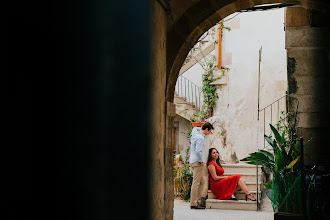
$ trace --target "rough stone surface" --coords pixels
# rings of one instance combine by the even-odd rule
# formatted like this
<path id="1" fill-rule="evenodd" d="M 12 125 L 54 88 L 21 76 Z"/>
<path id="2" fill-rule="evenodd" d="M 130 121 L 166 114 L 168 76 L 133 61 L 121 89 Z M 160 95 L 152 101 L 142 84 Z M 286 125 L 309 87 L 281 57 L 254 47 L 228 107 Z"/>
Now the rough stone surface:
<path id="1" fill-rule="evenodd" d="M 165 149 L 165 117 L 166 109 L 165 102 L 166 64 L 164 58 L 166 54 L 165 46 L 166 48 L 166 15 L 161 6 L 155 1 L 153 5 L 152 3 L 154 13 L 152 23 L 153 36 L 152 49 L 152 65 L 151 67 L 153 75 L 151 76 L 152 92 L 152 105 L 154 106 L 151 110 L 152 117 L 151 126 L 151 150 L 150 155 L 150 187 L 151 192 L 150 197 L 151 211 L 150 215 L 152 219 L 160 219 L 158 220 L 170 219 L 170 216 L 165 215 L 166 211 L 170 206 L 170 200 L 165 203 L 165 163 L 164 159 Z"/>
<path id="2" fill-rule="evenodd" d="M 165 99 L 169 101 L 173 101 L 175 84 L 179 71 L 184 60 L 189 51 L 202 33 L 215 24 L 217 20 L 229 15 L 231 13 L 245 8 L 251 6 L 269 3 L 277 3 L 278 1 L 249 0 L 243 1 L 242 0 L 214 1 L 205 0 L 197 1 L 177 0 L 179 1 L 170 1 L 171 7 L 171 12 L 168 16 L 158 1 L 152 2 L 152 10 L 154 13 L 151 23 L 153 40 L 152 41 L 152 59 L 153 64 L 151 68 L 153 73 L 151 81 L 152 85 L 152 105 L 151 110 L 152 118 L 151 135 L 152 146 L 150 164 L 151 169 L 150 174 L 150 186 L 151 196 L 150 197 L 151 211 L 150 215 L 151 219 L 171 219 L 171 203 L 165 199 L 165 166 L 165 144 L 166 146 L 165 132 Z M 258 219 L 259 213 L 255 212 L 238 212 L 230 212 L 215 210 L 211 214 L 197 210 L 192 211 L 188 208 L 188 212 L 183 211 L 183 216 L 174 219 L 201 219 L 205 217 L 218 219 L 219 215 L 224 216 L 229 213 L 228 219 L 242 218 L 247 219 L 251 216 L 254 220 Z M 301 1 L 283 0 L 282 3 L 302 3 L 304 7 L 313 7 L 314 5 L 320 8 L 324 8 L 321 2 L 316 3 L 310 0 Z M 322 149 L 314 146 L 315 151 L 311 150 L 309 161 L 322 157 Z M 306 135 L 311 134 L 316 134 L 321 130 L 313 129 L 305 129 L 300 128 L 299 132 L 306 132 Z M 328 87 L 321 90 L 323 95 L 328 93 Z M 269 213 L 271 219 L 274 213 Z M 259 216 L 260 219 L 267 219 L 267 218 Z M 327 128 L 322 130 L 321 135 L 324 130 L 328 132 Z M 230 157 L 235 154 L 231 152 Z M 224 142 L 228 143 L 227 138 Z M 320 109 L 324 108 L 323 104 Z M 168 168 L 166 172 L 170 172 Z M 196 31 L 196 28 L 201 29 Z"/>
<path id="3" fill-rule="evenodd" d="M 329 150 L 326 146 L 328 142 L 326 137 L 329 130 L 330 117 L 327 110 L 330 103 L 328 96 L 330 79 L 329 70 L 330 66 L 329 59 L 329 47 L 327 38 L 328 38 L 329 29 L 324 27 L 313 27 L 302 25 L 298 26 L 296 23 L 295 27 L 287 28 L 286 32 L 288 63 L 288 70 L 289 104 L 288 108 L 290 112 L 297 112 L 297 117 L 296 126 L 298 130 L 298 138 L 303 137 L 305 141 L 312 138 L 312 140 L 305 151 L 305 164 L 311 164 L 321 159 L 329 159 Z M 290 12 L 291 11 L 287 11 L 287 15 L 291 16 Z"/>

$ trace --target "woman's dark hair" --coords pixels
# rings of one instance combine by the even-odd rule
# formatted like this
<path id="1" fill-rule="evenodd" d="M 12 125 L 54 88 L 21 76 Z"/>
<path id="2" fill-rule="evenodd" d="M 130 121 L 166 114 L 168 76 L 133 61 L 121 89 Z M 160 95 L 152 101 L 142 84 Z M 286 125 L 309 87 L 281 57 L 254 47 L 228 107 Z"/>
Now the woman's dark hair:
<path id="1" fill-rule="evenodd" d="M 218 152 L 218 155 L 219 153 L 217 149 L 215 148 L 210 148 L 209 151 L 207 163 L 208 166 L 209 162 L 211 162 L 213 160 L 212 157 L 212 151 L 215 150 Z M 216 162 L 220 167 L 222 167 L 220 161 L 220 154 L 217 159 Z"/>

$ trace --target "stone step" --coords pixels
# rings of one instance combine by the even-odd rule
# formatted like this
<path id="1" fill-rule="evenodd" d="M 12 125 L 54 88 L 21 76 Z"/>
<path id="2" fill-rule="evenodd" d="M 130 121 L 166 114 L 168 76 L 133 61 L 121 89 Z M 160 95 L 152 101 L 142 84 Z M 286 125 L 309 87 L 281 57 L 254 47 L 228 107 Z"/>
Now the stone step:
<path id="1" fill-rule="evenodd" d="M 206 202 L 206 208 L 209 209 L 216 209 L 235 210 L 240 210 L 257 211 L 257 202 L 250 201 L 246 201 L 238 200 L 240 201 L 225 200 L 211 199 L 207 199 Z"/>
<path id="2" fill-rule="evenodd" d="M 245 200 L 245 193 L 243 192 L 239 192 L 241 191 L 234 193 L 235 197 L 239 200 Z M 214 194 L 213 194 L 211 190 L 208 190 L 208 199 L 217 199 Z M 256 191 L 250 191 L 255 198 L 256 198 Z M 260 203 L 261 194 L 260 190 L 259 193 L 259 201 Z"/>
<path id="3" fill-rule="evenodd" d="M 227 172 L 225 170 L 224 176 L 229 176 L 237 174 L 241 174 L 242 175 L 241 178 L 245 180 L 247 182 L 256 182 L 256 172 L 252 173 L 237 173 L 239 172 L 235 173 L 237 172 L 233 173 Z M 258 182 L 261 182 L 262 178 L 262 176 L 263 175 L 259 174 Z"/>
<path id="4" fill-rule="evenodd" d="M 240 163 L 238 164 L 222 164 L 223 168 L 224 168 L 225 172 L 234 173 L 256 173 L 256 166 L 254 165 Z M 262 171 L 261 169 L 261 166 L 258 166 L 258 171 L 260 175 Z"/>

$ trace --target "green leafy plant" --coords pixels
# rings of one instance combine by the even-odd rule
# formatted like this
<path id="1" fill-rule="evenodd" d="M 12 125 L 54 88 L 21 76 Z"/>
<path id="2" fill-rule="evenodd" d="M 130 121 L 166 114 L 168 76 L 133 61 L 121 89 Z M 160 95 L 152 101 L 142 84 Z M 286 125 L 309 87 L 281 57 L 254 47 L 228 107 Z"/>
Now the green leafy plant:
<path id="1" fill-rule="evenodd" d="M 193 174 L 190 168 L 189 164 L 183 164 L 181 165 L 182 169 L 182 172 L 179 174 L 181 175 L 176 177 L 180 179 L 179 180 L 180 185 L 178 189 L 180 194 L 180 197 L 184 199 L 185 200 L 189 201 L 190 199 L 191 187 L 193 179 Z"/>
<path id="2" fill-rule="evenodd" d="M 231 31 L 231 28 L 226 26 L 224 26 L 224 20 L 223 19 L 217 24 L 220 24 L 220 27 L 219 27 L 221 30 L 226 30 Z M 223 37 L 223 31 L 221 33 L 221 37 Z"/>
<path id="3" fill-rule="evenodd" d="M 273 153 L 263 150 L 259 150 L 258 152 L 250 153 L 249 156 L 241 160 L 249 164 L 264 166 L 272 172 L 273 176 L 272 184 L 263 184 L 267 187 L 273 189 L 267 195 L 272 202 L 273 208 L 275 212 L 301 213 L 301 204 L 293 201 L 300 200 L 300 195 L 299 191 L 300 185 L 300 149 L 298 140 L 292 138 L 288 133 L 291 129 L 283 129 L 282 134 L 272 125 L 270 123 L 270 127 L 274 137 L 265 135 L 264 138 L 269 143 L 273 150 Z M 304 145 L 304 148 L 310 141 L 309 139 Z"/>
<path id="4" fill-rule="evenodd" d="M 285 132 L 285 138 L 289 140 L 291 140 L 295 139 L 297 135 L 296 132 L 295 125 L 293 121 L 288 121 L 289 115 L 289 113 L 285 113 L 284 111 L 281 111 L 280 115 L 280 119 L 279 120 L 275 125 L 275 126 L 279 133 Z"/>
<path id="5" fill-rule="evenodd" d="M 223 75 L 216 77 L 214 74 L 214 69 L 219 67 L 215 66 L 215 56 L 213 55 L 209 55 L 204 58 L 204 62 L 201 64 L 204 70 L 204 74 L 202 76 L 202 92 L 204 97 L 201 111 L 199 113 L 199 117 L 203 119 L 207 119 L 207 118 L 212 116 L 213 110 L 213 108 L 216 103 L 216 101 L 219 97 L 217 93 L 216 92 L 216 86 L 210 84 L 213 82 L 220 79 Z"/>

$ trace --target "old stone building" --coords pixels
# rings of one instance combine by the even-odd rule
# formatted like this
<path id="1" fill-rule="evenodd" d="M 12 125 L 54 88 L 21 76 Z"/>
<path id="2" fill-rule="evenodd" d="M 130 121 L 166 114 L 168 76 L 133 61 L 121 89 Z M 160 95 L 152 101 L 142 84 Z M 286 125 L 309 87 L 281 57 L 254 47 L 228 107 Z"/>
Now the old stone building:
<path id="1" fill-rule="evenodd" d="M 2 124 L 7 125 L 4 151 L 5 177 L 4 204 L 12 219 L 113 219 L 119 216 L 126 219 L 173 219 L 173 120 L 176 114 L 173 102 L 176 81 L 187 54 L 202 34 L 222 19 L 236 12 L 263 9 L 262 4 L 277 4 L 265 8 L 286 6 L 285 21 L 285 47 L 287 51 L 287 68 L 289 109 L 294 111 L 299 100 L 298 129 L 299 135 L 313 138 L 313 142 L 305 149 L 306 164 L 330 157 L 328 140 L 329 128 L 328 99 L 329 89 L 329 5 L 324 0 L 202 0 L 111 1 L 96 0 L 92 1 L 8 1 L 9 7 L 4 7 L 5 40 L 3 52 L 7 52 L 8 72 L 4 77 L 9 88 L 5 92 L 5 106 L 9 108 Z"/>
<path id="2" fill-rule="evenodd" d="M 330 150 L 324 149 L 321 143 L 325 143 L 326 134 L 329 130 L 329 117 L 324 109 L 328 89 L 326 85 L 329 81 L 328 69 L 329 65 L 327 35 L 326 22 L 325 24 L 327 5 L 319 1 L 283 1 L 279 4 L 275 1 L 249 1 L 239 0 L 237 1 L 155 1 L 153 8 L 154 14 L 153 27 L 154 31 L 153 46 L 153 90 L 157 92 L 153 94 L 152 102 L 157 104 L 158 108 L 153 108 L 153 128 L 161 126 L 154 134 L 152 140 L 152 154 L 155 159 L 152 166 L 152 170 L 163 170 L 152 178 L 152 192 L 158 192 L 152 194 L 152 218 L 159 219 L 172 219 L 173 200 L 172 195 L 172 179 L 171 166 L 173 146 L 171 142 L 173 140 L 171 128 L 175 114 L 175 109 L 173 103 L 175 83 L 182 65 L 189 51 L 201 35 L 218 21 L 235 12 L 256 7 L 259 5 L 276 3 L 280 6 L 287 6 L 285 17 L 285 47 L 287 51 L 288 81 L 289 109 L 293 110 L 298 100 L 300 108 L 297 122 L 299 135 L 306 137 L 313 137 L 316 141 L 306 149 L 306 163 L 312 163 L 320 159 L 327 159 Z"/>
<path id="3" fill-rule="evenodd" d="M 266 135 L 270 133 L 269 123 L 276 124 L 281 115 L 281 111 L 286 111 L 286 98 L 287 84 L 284 21 L 284 8 L 261 11 L 240 13 L 235 13 L 224 18 L 224 25 L 231 30 L 223 30 L 220 44 L 222 66 L 228 68 L 224 74 L 219 70 L 215 70 L 215 76 L 223 75 L 221 79 L 211 83 L 216 86 L 219 98 L 213 112 L 213 116 L 217 116 L 222 119 L 216 125 L 214 135 L 207 137 L 210 141 L 210 147 L 216 147 L 221 153 L 221 160 L 226 163 L 238 163 L 240 159 L 255 151 L 257 147 L 261 149 L 265 147 L 263 137 L 265 131 Z M 188 79 L 197 86 L 201 87 L 204 70 L 197 61 L 199 55 L 189 55 L 189 63 L 186 64 L 188 57 L 180 71 L 180 75 L 176 83 L 176 93 L 185 94 L 179 89 L 183 88 L 181 77 L 185 77 L 184 84 Z M 215 33 L 208 31 L 206 36 L 202 36 L 202 49 L 195 45 L 194 54 L 201 53 L 205 56 L 210 55 L 216 56 L 215 64 L 218 64 L 219 43 L 218 36 L 218 24 L 211 28 Z M 174 119 L 175 125 L 175 143 L 176 153 L 182 154 L 184 158 L 188 143 L 183 132 L 189 129 L 189 118 L 184 119 L 184 113 Z M 260 72 L 259 111 L 260 119 L 258 122 L 258 78 Z M 214 50 L 208 54 L 208 44 L 214 44 Z M 184 101 L 174 99 L 174 103 L 178 106 Z M 194 60 L 195 64 L 189 68 L 185 67 Z M 195 96 L 194 89 L 190 89 L 190 93 Z M 188 104 L 187 109 L 192 108 Z M 259 58 L 260 60 L 260 71 L 259 70 Z"/>

